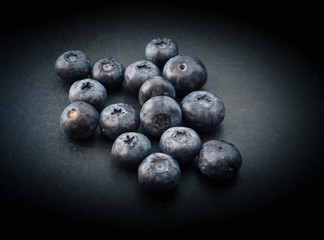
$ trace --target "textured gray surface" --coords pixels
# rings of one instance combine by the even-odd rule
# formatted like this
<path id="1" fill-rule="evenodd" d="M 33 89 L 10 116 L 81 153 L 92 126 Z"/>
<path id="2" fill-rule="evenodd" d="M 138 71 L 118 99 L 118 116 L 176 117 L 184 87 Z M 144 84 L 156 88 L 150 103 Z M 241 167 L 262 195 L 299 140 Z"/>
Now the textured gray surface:
<path id="1" fill-rule="evenodd" d="M 15 228 L 39 226 L 46 230 L 94 230 L 130 232 L 144 232 L 157 231 L 166 225 L 165 232 L 177 231 L 179 235 L 192 232 L 209 231 L 245 226 L 253 226 L 279 228 L 284 228 L 286 221 L 301 227 L 312 213 L 321 211 L 318 189 L 323 171 L 323 154 L 319 151 L 322 146 L 323 123 L 319 116 L 323 116 L 323 101 L 319 84 L 323 76 L 315 60 L 294 42 L 255 25 L 233 18 L 221 17 L 210 12 L 160 10 L 156 12 L 149 8 L 135 11 L 118 9 L 114 11 L 83 12 L 49 17 L 44 21 L 30 22 L 4 32 L 1 42 L 0 120 L 1 132 L 0 142 L 1 162 L 1 199 L 7 226 Z M 137 181 L 136 171 L 120 167 L 111 158 L 110 152 L 113 142 L 100 134 L 99 129 L 93 138 L 79 142 L 67 139 L 60 130 L 59 121 L 60 114 L 69 103 L 68 96 L 69 85 L 63 82 L 54 71 L 55 60 L 63 52 L 72 49 L 82 50 L 87 54 L 92 64 L 103 57 L 115 57 L 126 67 L 137 60 L 145 59 L 144 48 L 149 41 L 158 36 L 166 36 L 175 40 L 179 48 L 179 54 L 192 55 L 201 59 L 208 71 L 208 79 L 203 89 L 213 92 L 223 100 L 227 111 L 225 119 L 217 131 L 201 134 L 202 143 L 212 139 L 223 139 L 232 143 L 242 152 L 243 164 L 238 176 L 227 184 L 221 185 L 210 182 L 198 171 L 196 161 L 181 168 L 182 175 L 177 189 L 172 193 L 162 196 L 148 194 L 141 189 Z M 107 105 L 119 102 L 131 104 L 139 112 L 141 107 L 135 95 L 130 94 L 123 88 L 116 91 L 108 91 Z M 158 139 L 151 138 L 153 152 L 158 151 Z M 270 221 L 270 217 L 276 217 L 276 222 Z M 145 133 L 141 126 L 139 132 Z"/>

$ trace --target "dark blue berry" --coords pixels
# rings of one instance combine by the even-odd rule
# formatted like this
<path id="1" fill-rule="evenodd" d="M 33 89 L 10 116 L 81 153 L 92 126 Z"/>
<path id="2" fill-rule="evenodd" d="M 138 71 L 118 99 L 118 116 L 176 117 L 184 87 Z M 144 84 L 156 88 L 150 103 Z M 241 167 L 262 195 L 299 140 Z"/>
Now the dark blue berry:
<path id="1" fill-rule="evenodd" d="M 237 172 L 240 168 L 242 164 L 242 158 L 240 153 L 236 147 L 232 144 L 222 140 L 221 141 L 217 140 L 210 140 L 202 145 L 201 152 L 200 150 L 198 161 L 198 166 L 201 172 L 206 176 L 212 179 L 219 180 L 225 180 L 233 177 Z"/>
<path id="2" fill-rule="evenodd" d="M 99 82 L 95 80 L 90 78 L 86 78 L 86 79 L 75 81 L 71 86 L 69 92 L 69 98 L 70 102 L 81 101 L 86 102 L 95 107 L 99 112 L 104 108 L 106 100 L 107 100 L 107 93 L 105 87 Z"/>
<path id="3" fill-rule="evenodd" d="M 102 133 L 107 137 L 111 139 L 115 139 L 123 133 L 128 132 L 134 132 L 138 129 L 140 122 L 139 116 L 136 110 L 131 106 L 127 104 L 123 103 L 118 103 L 116 104 L 112 104 L 106 107 L 100 114 L 99 127 Z"/>
<path id="4" fill-rule="evenodd" d="M 141 105 L 142 105 L 149 99 L 155 96 L 168 96 L 174 99 L 176 98 L 176 92 L 172 84 L 161 76 L 154 76 L 144 82 L 139 91 L 138 95 L 138 99 Z"/>
<path id="5" fill-rule="evenodd" d="M 90 73 L 91 78 L 92 78 L 98 81 L 105 86 L 107 90 L 116 88 L 120 86 L 124 79 L 125 68 L 124 67 L 119 61 L 113 58 L 105 58 L 98 60 L 93 66 Z"/>
<path id="6" fill-rule="evenodd" d="M 201 146 L 201 141 L 199 136 L 193 129 L 185 127 L 173 127 L 166 130 L 162 135 L 160 139 L 159 145 L 161 152 L 171 155 L 174 158 L 181 164 L 189 162 L 193 160 L 198 154 L 200 150 Z"/>
<path id="7" fill-rule="evenodd" d="M 129 91 L 133 93 L 138 94 L 138 92 L 142 84 L 147 80 L 153 76 L 161 75 L 161 73 L 157 66 L 150 61 L 146 60 L 141 60 L 133 63 L 128 66 L 125 71 L 124 77 L 126 86 Z"/>
<path id="8" fill-rule="evenodd" d="M 212 93 L 205 91 L 195 91 L 190 93 L 184 97 L 181 103 L 181 108 L 183 116 L 184 123 L 188 126 L 198 131 L 205 132 L 215 130 L 224 119 L 225 115 L 225 108 L 224 104 L 222 100 Z"/>
<path id="9" fill-rule="evenodd" d="M 70 83 L 73 83 L 74 81 L 82 79 L 87 78 L 90 72 L 91 68 L 90 62 L 88 58 L 84 52 L 77 50 L 71 50 L 64 53 L 58 57 L 55 63 L 55 68 L 56 72 L 61 78 Z"/>
<path id="10" fill-rule="evenodd" d="M 171 127 L 177 126 L 181 125 L 182 121 L 182 116 L 181 109 L 178 103 L 173 99 L 167 96 L 156 96 L 146 101 L 142 107 L 140 114 L 141 123 L 145 130 L 151 135 L 156 137 L 160 137 L 164 131 Z"/>
<path id="11" fill-rule="evenodd" d="M 183 96 L 191 92 L 199 89 L 206 83 L 207 79 L 207 72 L 205 67 L 201 60 L 193 56 L 178 55 L 169 59 L 165 64 L 163 70 L 163 76 L 173 84 L 176 90 L 178 96 Z"/>
<path id="12" fill-rule="evenodd" d="M 63 111 L 60 118 L 60 125 L 64 133 L 71 138 L 77 140 L 84 139 L 89 137 L 94 134 L 97 128 L 99 120 L 99 114 L 97 110 L 91 105 L 87 103 L 80 101 L 76 101 L 67 106 Z"/>
<path id="13" fill-rule="evenodd" d="M 146 45 L 145 49 L 145 53 L 146 59 L 153 62 L 158 68 L 162 70 L 164 66 L 165 63 L 172 57 L 178 55 L 178 49 L 177 45 L 174 41 L 169 38 L 163 37 L 159 37 L 161 38 L 156 38 L 152 40 Z"/>
<path id="14" fill-rule="evenodd" d="M 144 135 L 140 133 L 136 132 L 126 132 L 117 137 L 114 142 L 111 151 L 113 158 L 120 164 L 126 167 L 133 168 L 138 167 L 141 162 L 151 153 L 151 143 L 149 139 Z"/>
<path id="15" fill-rule="evenodd" d="M 147 190 L 155 192 L 163 192 L 172 190 L 176 187 L 181 177 L 181 173 L 179 165 L 175 159 L 169 155 L 162 153 L 153 153 L 146 157 L 138 167 L 138 180 L 141 185 Z"/>

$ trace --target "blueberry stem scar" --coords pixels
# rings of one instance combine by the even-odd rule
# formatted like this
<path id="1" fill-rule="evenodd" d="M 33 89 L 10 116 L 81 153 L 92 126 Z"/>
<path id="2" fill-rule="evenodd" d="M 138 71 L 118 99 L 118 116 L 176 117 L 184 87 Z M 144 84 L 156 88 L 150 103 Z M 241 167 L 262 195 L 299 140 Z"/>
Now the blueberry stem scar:
<path id="1" fill-rule="evenodd" d="M 103 70 L 109 72 L 107 71 L 111 71 L 114 67 L 115 66 L 113 62 L 114 61 L 111 61 L 110 59 L 102 63 L 102 68 Z"/>
<path id="2" fill-rule="evenodd" d="M 190 133 L 187 131 L 183 131 L 177 130 L 172 136 L 175 140 L 179 142 L 183 142 L 188 141 L 191 137 Z"/>
<path id="3" fill-rule="evenodd" d="M 82 90 L 84 90 L 86 91 L 92 88 L 93 86 L 93 84 L 89 82 L 85 82 L 87 83 L 82 83 L 82 88 L 81 86 Z"/>
<path id="4" fill-rule="evenodd" d="M 186 65 L 184 63 L 180 65 L 179 64 L 179 69 L 183 71 L 186 69 Z"/>
<path id="5" fill-rule="evenodd" d="M 128 134 L 124 140 L 125 144 L 127 144 L 127 145 L 132 147 L 133 146 L 135 145 L 135 142 L 132 142 L 135 140 L 135 136 L 130 137 Z"/>
<path id="6" fill-rule="evenodd" d="M 140 71 L 141 71 L 145 70 L 150 69 L 150 65 L 149 67 L 146 63 L 142 63 L 144 64 L 140 64 L 135 67 Z"/>
<path id="7" fill-rule="evenodd" d="M 120 108 L 116 108 L 114 107 L 113 111 L 110 113 L 113 115 L 118 115 L 122 113 L 122 109 Z"/>
<path id="8" fill-rule="evenodd" d="M 69 53 L 71 54 L 67 54 L 65 57 L 68 61 L 73 62 L 77 60 L 78 59 L 78 55 L 75 53 Z"/>
<path id="9" fill-rule="evenodd" d="M 210 97 L 206 94 L 202 94 L 204 95 L 197 96 L 197 99 L 198 101 L 203 100 L 210 102 L 212 101 Z"/>
<path id="10" fill-rule="evenodd" d="M 75 117 L 77 114 L 77 110 L 75 109 L 71 109 L 73 110 L 69 111 L 68 115 L 70 115 L 68 116 L 72 118 Z"/>
<path id="11" fill-rule="evenodd" d="M 155 44 L 160 47 L 166 47 L 166 45 L 170 42 L 163 39 L 161 39 L 157 41 L 156 42 Z"/>
<path id="12" fill-rule="evenodd" d="M 151 167 L 158 172 L 163 172 L 168 170 L 169 166 L 169 162 L 165 159 L 161 157 L 157 156 L 156 158 L 151 161 Z"/>
<path id="13" fill-rule="evenodd" d="M 170 125 L 170 119 L 168 115 L 164 114 L 159 114 L 155 116 L 153 122 L 154 122 L 154 126 L 161 129 L 166 128 Z"/>

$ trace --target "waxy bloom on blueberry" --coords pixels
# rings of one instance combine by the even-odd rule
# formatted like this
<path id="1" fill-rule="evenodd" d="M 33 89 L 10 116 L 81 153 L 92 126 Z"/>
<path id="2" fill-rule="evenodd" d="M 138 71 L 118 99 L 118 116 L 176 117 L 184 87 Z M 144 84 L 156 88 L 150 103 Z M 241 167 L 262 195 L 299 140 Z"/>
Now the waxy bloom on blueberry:
<path id="1" fill-rule="evenodd" d="M 172 57 L 176 56 L 178 53 L 178 48 L 176 42 L 169 38 L 164 37 L 160 37 L 152 40 L 146 45 L 145 49 L 145 53 L 146 59 L 153 62 L 158 68 L 162 70 L 164 66 L 165 63 Z"/>
<path id="2" fill-rule="evenodd" d="M 178 55 L 169 59 L 165 64 L 163 70 L 163 76 L 173 84 L 176 90 L 178 96 L 183 96 L 193 91 L 199 90 L 207 81 L 207 71 L 204 65 L 198 57 L 182 55 Z"/>
<path id="3" fill-rule="evenodd" d="M 136 132 L 126 132 L 117 137 L 114 142 L 111 151 L 113 158 L 120 164 L 126 167 L 131 168 L 136 168 L 151 152 L 151 143 L 149 139 L 144 135 L 140 133 Z"/>
<path id="4" fill-rule="evenodd" d="M 108 106 L 101 112 L 99 122 L 99 127 L 102 133 L 107 137 L 111 139 L 116 139 L 120 135 L 125 132 L 134 132 L 138 129 L 140 122 L 139 115 L 135 109 L 131 106 L 127 104 L 123 103 L 119 103 L 115 104 L 112 104 Z"/>
<path id="5" fill-rule="evenodd" d="M 75 81 L 71 86 L 69 92 L 69 98 L 70 102 L 81 101 L 86 102 L 95 107 L 99 112 L 104 108 L 106 100 L 107 100 L 107 93 L 105 87 L 99 82 L 95 80 L 90 78 L 86 78 L 86 79 Z"/>
<path id="6" fill-rule="evenodd" d="M 171 155 L 174 158 L 181 164 L 189 162 L 193 160 L 198 154 L 200 150 L 201 146 L 201 141 L 199 136 L 193 129 L 185 127 L 179 126 L 181 127 L 173 127 L 166 130 L 162 135 L 160 139 L 159 145 L 161 152 Z"/>
<path id="7" fill-rule="evenodd" d="M 91 78 L 92 78 L 98 81 L 105 86 L 107 90 L 116 88 L 120 86 L 124 79 L 125 68 L 124 67 L 119 61 L 113 58 L 105 58 L 98 60 L 93 66 L 90 73 Z"/>
<path id="8" fill-rule="evenodd" d="M 77 50 L 71 50 L 66 52 L 65 52 L 57 58 L 56 62 L 55 63 L 55 69 L 57 74 L 64 80 L 70 83 L 73 83 L 74 81 L 82 79 L 87 78 L 90 72 L 91 68 L 90 62 L 88 58 L 84 52 Z"/>
<path id="9" fill-rule="evenodd" d="M 225 180 L 233 177 L 237 172 L 240 168 L 242 164 L 242 158 L 240 153 L 236 147 L 231 143 L 227 142 L 223 140 L 211 140 L 205 143 L 204 143 L 199 154 L 198 163 L 199 170 L 206 176 L 212 179 L 219 180 Z"/>
<path id="10" fill-rule="evenodd" d="M 167 96 L 156 96 L 146 101 L 142 107 L 140 114 L 140 120 L 142 125 L 146 131 L 151 135 L 156 137 L 160 137 L 164 131 L 171 127 L 177 126 L 181 125 L 182 121 L 182 116 L 181 109 L 178 103 L 173 99 Z"/>
<path id="11" fill-rule="evenodd" d="M 144 159 L 138 168 L 138 181 L 146 190 L 156 192 L 162 192 L 169 191 L 175 188 L 180 180 L 181 174 L 180 168 L 178 162 L 171 156 L 164 153 L 152 153 Z"/>
<path id="12" fill-rule="evenodd" d="M 157 66 L 150 61 L 146 60 L 140 60 L 131 64 L 126 68 L 124 76 L 126 86 L 129 91 L 133 93 L 138 94 L 138 92 L 142 84 L 151 77 L 154 76 L 161 75 L 161 73 Z"/>
<path id="13" fill-rule="evenodd" d="M 94 134 L 97 128 L 99 119 L 99 114 L 97 110 L 91 105 L 87 103 L 80 101 L 76 101 L 67 106 L 63 111 L 60 118 L 60 125 L 63 132 L 69 137 L 76 140 L 84 139 L 89 137 Z"/>
<path id="14" fill-rule="evenodd" d="M 168 96 L 174 99 L 176 98 L 176 92 L 172 84 L 161 76 L 153 76 L 146 81 L 144 82 L 139 91 L 138 95 L 138 99 L 141 105 L 142 105 L 149 99 L 155 96 Z"/>
<path id="15" fill-rule="evenodd" d="M 205 91 L 195 91 L 190 93 L 184 97 L 181 103 L 181 108 L 183 116 L 184 123 L 191 128 L 195 129 L 196 131 L 205 132 L 215 130 L 224 119 L 225 115 L 225 107 L 223 101 L 213 93 Z"/>

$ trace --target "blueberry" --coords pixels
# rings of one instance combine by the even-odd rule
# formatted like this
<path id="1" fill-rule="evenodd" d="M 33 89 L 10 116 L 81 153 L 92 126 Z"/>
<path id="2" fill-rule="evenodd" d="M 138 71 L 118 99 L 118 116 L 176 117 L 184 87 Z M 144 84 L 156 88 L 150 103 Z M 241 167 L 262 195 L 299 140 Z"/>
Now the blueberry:
<path id="1" fill-rule="evenodd" d="M 129 91 L 133 93 L 138 94 L 138 92 L 142 84 L 151 77 L 154 76 L 161 75 L 161 73 L 157 66 L 150 61 L 146 60 L 140 60 L 131 64 L 126 68 L 124 76 L 126 86 Z"/>
<path id="2" fill-rule="evenodd" d="M 56 72 L 61 78 L 70 83 L 73 83 L 74 81 L 82 79 L 87 78 L 90 72 L 91 68 L 90 62 L 88 58 L 84 52 L 77 50 L 71 50 L 64 53 L 58 57 L 55 63 L 55 68 Z"/>
<path id="3" fill-rule="evenodd" d="M 142 105 L 149 99 L 155 96 L 168 96 L 174 99 L 176 98 L 176 92 L 172 84 L 161 76 L 153 76 L 146 81 L 144 82 L 139 91 L 138 95 L 138 99 L 141 105 Z"/>
<path id="4" fill-rule="evenodd" d="M 198 158 L 198 166 L 201 172 L 206 176 L 212 179 L 219 180 L 225 180 L 233 177 L 237 172 L 240 168 L 242 164 L 242 158 L 240 153 L 234 145 L 223 140 L 210 140 L 203 144 Z"/>
<path id="5" fill-rule="evenodd" d="M 146 131 L 153 136 L 160 137 L 165 130 L 171 127 L 177 126 L 181 125 L 182 120 L 182 116 L 181 109 L 178 103 L 173 99 L 167 96 L 157 96 L 150 99 L 144 103 L 140 112 L 140 117 L 141 123 Z"/>
<path id="6" fill-rule="evenodd" d="M 199 136 L 193 129 L 185 127 L 173 127 L 166 130 L 162 135 L 160 139 L 159 145 L 161 152 L 171 155 L 174 158 L 181 164 L 189 162 L 195 158 L 198 154 L 200 150 L 201 146 L 201 141 Z"/>
<path id="7" fill-rule="evenodd" d="M 208 131 L 215 130 L 224 119 L 225 115 L 225 108 L 224 104 L 222 100 L 212 93 L 205 91 L 195 91 L 190 93 L 184 97 L 181 103 L 181 108 L 183 116 L 184 123 L 188 126 L 198 131 L 204 132 Z"/>
<path id="8" fill-rule="evenodd" d="M 107 97 L 107 93 L 105 87 L 99 82 L 95 80 L 90 78 L 86 78 L 86 79 L 79 80 L 74 82 L 71 86 L 69 92 L 69 98 L 70 102 L 81 101 L 85 102 L 91 105 L 97 109 L 99 111 L 100 111 L 104 108 Z"/>
<path id="9" fill-rule="evenodd" d="M 98 81 L 103 84 L 106 88 L 107 89 L 112 89 L 116 88 L 120 86 L 124 79 L 125 68 L 124 67 L 119 61 L 113 58 L 104 58 L 99 60 L 93 65 L 93 66 L 90 73 L 90 77 Z"/>
<path id="10" fill-rule="evenodd" d="M 140 122 L 139 116 L 136 110 L 131 106 L 127 104 L 123 103 L 119 103 L 115 104 L 112 104 L 108 106 L 101 112 L 99 122 L 99 127 L 102 133 L 107 137 L 111 139 L 116 139 L 120 135 L 125 132 L 134 132 L 138 129 Z"/>
<path id="11" fill-rule="evenodd" d="M 144 135 L 140 133 L 136 132 L 125 132 L 116 138 L 111 149 L 111 153 L 114 159 L 120 164 L 126 167 L 130 168 L 134 168 L 138 167 L 141 162 L 151 153 L 151 143 L 149 139 Z"/>
<path id="12" fill-rule="evenodd" d="M 145 53 L 146 59 L 153 62 L 158 68 L 162 70 L 165 63 L 172 57 L 178 55 L 178 48 L 176 42 L 175 42 L 169 38 L 163 37 L 159 37 L 161 38 L 156 38 L 152 40 L 146 45 L 145 49 Z"/>
<path id="13" fill-rule="evenodd" d="M 71 138 L 77 140 L 84 139 L 89 137 L 94 134 L 97 128 L 99 120 L 99 114 L 97 110 L 91 105 L 87 103 L 80 101 L 76 101 L 67 106 L 63 111 L 60 118 L 60 125 L 64 133 Z"/>
<path id="14" fill-rule="evenodd" d="M 171 156 L 164 153 L 152 153 L 144 159 L 138 168 L 138 180 L 141 185 L 147 190 L 155 192 L 162 192 L 169 191 L 175 188 L 179 181 L 181 176 L 181 173 L 179 165 L 175 159 Z"/>
<path id="15" fill-rule="evenodd" d="M 179 96 L 183 96 L 191 92 L 199 89 L 206 83 L 207 79 L 207 71 L 203 63 L 198 58 L 193 56 L 177 55 L 169 59 L 165 64 L 163 70 L 163 76 L 173 84 Z"/>

